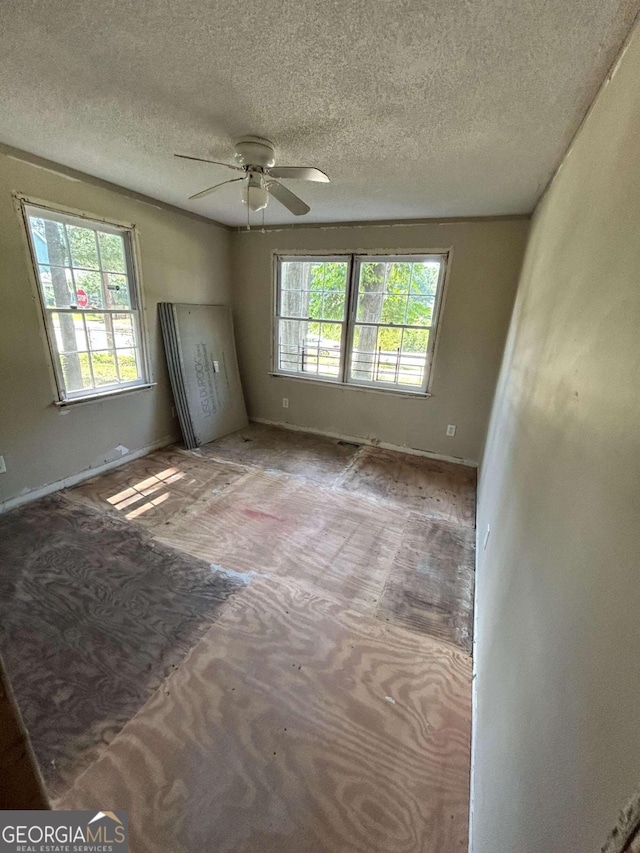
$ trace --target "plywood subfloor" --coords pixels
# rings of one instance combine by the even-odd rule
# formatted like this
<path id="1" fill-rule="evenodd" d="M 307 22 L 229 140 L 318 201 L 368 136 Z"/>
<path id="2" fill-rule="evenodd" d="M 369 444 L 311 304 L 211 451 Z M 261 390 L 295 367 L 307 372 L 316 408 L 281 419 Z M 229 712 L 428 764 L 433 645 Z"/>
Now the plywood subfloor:
<path id="1" fill-rule="evenodd" d="M 243 585 L 240 579 L 212 571 L 206 563 L 153 542 L 138 526 L 74 504 L 56 494 L 0 517 L 0 640 L 4 669 L 19 707 L 49 795 L 54 796 L 67 787 L 136 712 L 211 625 L 227 598 Z"/>
<path id="2" fill-rule="evenodd" d="M 197 502 L 217 493 L 246 475 L 247 469 L 241 466 L 202 459 L 176 449 L 169 448 L 131 462 L 124 466 L 88 480 L 64 493 L 71 500 L 108 510 L 124 518 L 135 521 L 150 529 L 161 526 L 171 519 L 182 516 Z"/>
<path id="3" fill-rule="evenodd" d="M 476 471 L 470 467 L 427 458 L 367 447 L 360 450 L 356 458 L 339 483 L 341 489 L 351 493 L 390 505 L 398 506 L 436 519 L 473 527 L 475 522 Z"/>
<path id="4" fill-rule="evenodd" d="M 406 518 L 405 514 L 384 506 L 371 507 L 369 503 L 348 495 L 331 491 L 296 478 L 256 472 L 204 504 L 199 504 L 190 514 L 165 526 L 157 535 L 161 541 L 216 564 L 241 572 L 257 571 L 287 577 L 296 583 L 315 590 L 347 607 L 355 607 L 373 613 L 383 589 L 390 565 L 400 545 Z"/>
<path id="5" fill-rule="evenodd" d="M 377 607 L 376 616 L 453 643 L 471 653 L 473 632 L 474 548 L 475 531 L 471 528 L 412 514 L 404 528 L 402 542 L 388 574 L 384 590 Z"/>
<path id="6" fill-rule="evenodd" d="M 2 576 L 14 580 L 8 621 L 14 650 L 23 641 L 23 662 L 15 653 L 11 667 L 31 737 L 56 807 L 129 807 L 134 853 L 146 851 L 335 851 L 449 853 L 466 845 L 470 725 L 470 660 L 464 626 L 469 615 L 465 593 L 472 536 L 474 471 L 370 448 L 349 448 L 324 440 L 256 426 L 192 454 L 171 447 L 10 515 L 13 530 Z M 231 583 L 213 603 L 198 599 L 217 577 Z"/>
<path id="7" fill-rule="evenodd" d="M 202 447 L 197 451 L 207 458 L 250 465 L 269 471 L 275 471 L 294 475 L 327 486 L 333 485 L 358 452 L 360 446 L 313 434 L 285 430 L 267 425 L 255 423 L 246 428 Z"/>
<path id="8" fill-rule="evenodd" d="M 464 653 L 343 609 L 334 603 L 283 584 L 259 579 L 237 598 L 182 665 L 57 806 L 61 808 L 95 808 L 98 803 L 113 803 L 128 809 L 135 853 L 189 853 L 200 849 L 226 853 L 393 853 L 450 853 L 467 849 L 470 702 L 469 698 L 470 660 Z"/>

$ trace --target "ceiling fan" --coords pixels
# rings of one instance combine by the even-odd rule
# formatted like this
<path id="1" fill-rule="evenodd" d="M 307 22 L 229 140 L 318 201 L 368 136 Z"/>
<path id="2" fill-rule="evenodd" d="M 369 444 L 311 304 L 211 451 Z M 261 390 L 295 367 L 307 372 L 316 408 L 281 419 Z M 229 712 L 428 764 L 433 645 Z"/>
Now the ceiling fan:
<path id="1" fill-rule="evenodd" d="M 292 166 L 275 166 L 275 147 L 270 141 L 259 137 L 247 136 L 242 138 L 235 144 L 234 157 L 237 165 L 181 154 L 174 154 L 178 158 L 216 164 L 243 173 L 241 176 L 219 183 L 190 196 L 189 200 L 199 199 L 228 184 L 242 182 L 242 200 L 247 206 L 249 211 L 257 212 L 266 208 L 271 195 L 293 214 L 299 216 L 309 212 L 310 208 L 306 203 L 276 179 L 280 178 L 328 183 L 330 179 L 326 174 L 317 168 Z"/>

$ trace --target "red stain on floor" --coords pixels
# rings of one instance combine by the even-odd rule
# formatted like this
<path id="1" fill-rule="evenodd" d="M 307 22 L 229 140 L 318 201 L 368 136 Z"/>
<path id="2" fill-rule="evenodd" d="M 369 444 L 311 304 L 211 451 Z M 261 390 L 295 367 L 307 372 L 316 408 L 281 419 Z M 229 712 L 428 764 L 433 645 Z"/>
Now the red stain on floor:
<path id="1" fill-rule="evenodd" d="M 275 520 L 280 522 L 284 521 L 284 519 L 265 512 L 259 510 L 247 509 L 243 509 L 242 513 L 251 518 L 260 519 L 266 519 Z"/>

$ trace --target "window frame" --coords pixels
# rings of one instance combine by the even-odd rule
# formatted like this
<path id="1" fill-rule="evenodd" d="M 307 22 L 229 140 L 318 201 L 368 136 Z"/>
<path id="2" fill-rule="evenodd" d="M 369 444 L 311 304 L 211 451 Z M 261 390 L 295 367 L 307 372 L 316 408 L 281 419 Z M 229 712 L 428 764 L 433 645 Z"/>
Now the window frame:
<path id="1" fill-rule="evenodd" d="M 50 362 L 56 398 L 53 403 L 58 406 L 64 406 L 89 402 L 153 387 L 147 334 L 145 310 L 137 254 L 137 232 L 134 225 L 103 219 L 87 213 L 53 205 L 24 196 L 16 196 L 25 232 L 34 290 L 37 295 Z M 96 231 L 121 236 L 123 240 L 125 267 L 129 291 L 130 308 L 102 308 L 91 311 L 77 307 L 60 308 L 47 305 L 39 271 L 40 267 L 29 218 L 40 214 L 43 218 L 63 224 L 90 228 Z M 61 358 L 52 321 L 53 314 L 83 314 L 88 313 L 113 314 L 127 314 L 131 316 L 135 345 L 138 352 L 137 364 L 140 375 L 138 379 L 105 386 L 71 391 L 66 390 Z M 85 325 L 86 340 L 89 348 L 89 336 Z M 116 355 L 115 359 L 117 375 L 119 374 Z"/>
<path id="2" fill-rule="evenodd" d="M 348 340 L 349 295 L 351 267 L 351 255 L 347 254 L 336 255 L 318 254 L 299 255 L 293 256 L 275 255 L 275 310 L 272 314 L 273 334 L 273 366 L 275 374 L 296 378 L 310 379 L 314 381 L 327 382 L 335 384 L 342 384 L 342 378 L 345 374 L 346 368 L 346 355 Z M 347 262 L 347 276 L 345 292 L 345 310 L 343 320 L 328 320 L 281 316 L 280 311 L 282 299 L 282 289 L 280 285 L 281 263 L 290 260 L 312 263 L 326 262 Z M 279 347 L 278 343 L 280 320 L 290 320 L 302 322 L 306 320 L 320 323 L 324 322 L 343 326 L 340 342 L 340 359 L 337 379 L 326 375 L 306 375 L 298 371 L 287 371 L 278 367 L 278 357 Z"/>
<path id="3" fill-rule="evenodd" d="M 434 363 L 439 339 L 442 313 L 451 257 L 451 249 L 436 250 L 374 251 L 328 252 L 273 252 L 273 286 L 271 376 L 335 385 L 340 387 L 418 397 L 431 397 Z M 346 261 L 348 265 L 345 310 L 341 343 L 339 376 L 335 378 L 284 370 L 279 367 L 279 333 L 281 293 L 281 264 L 288 261 L 311 262 L 329 262 Z M 359 275 L 362 264 L 377 261 L 408 263 L 439 261 L 440 267 L 430 326 L 413 326 L 406 324 L 372 323 L 356 324 L 359 289 Z M 349 376 L 356 327 L 359 325 L 380 326 L 389 328 L 429 330 L 429 339 L 425 357 L 425 365 L 423 381 L 419 387 L 401 386 L 397 384 L 353 379 Z"/>

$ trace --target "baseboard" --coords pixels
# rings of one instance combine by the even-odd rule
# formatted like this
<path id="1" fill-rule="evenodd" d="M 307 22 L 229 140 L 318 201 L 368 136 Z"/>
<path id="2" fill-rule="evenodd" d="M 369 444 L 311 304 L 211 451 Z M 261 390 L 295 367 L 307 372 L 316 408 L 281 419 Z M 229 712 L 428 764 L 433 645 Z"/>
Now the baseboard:
<path id="1" fill-rule="evenodd" d="M 0 502 L 0 514 L 12 509 L 33 501 L 57 491 L 74 486 L 83 481 L 144 456 L 152 452 L 175 442 L 175 436 L 170 436 L 159 440 L 141 449 L 126 454 L 116 459 L 98 466 L 90 468 L 66 478 L 26 492 L 18 496 Z"/>
<path id="2" fill-rule="evenodd" d="M 252 422 L 279 427 L 288 430 L 308 433 L 369 446 L 373 446 L 388 450 L 459 464 L 474 468 L 478 468 L 478 461 L 457 457 L 393 444 L 359 436 L 351 436 L 329 431 L 259 418 L 249 418 Z"/>

